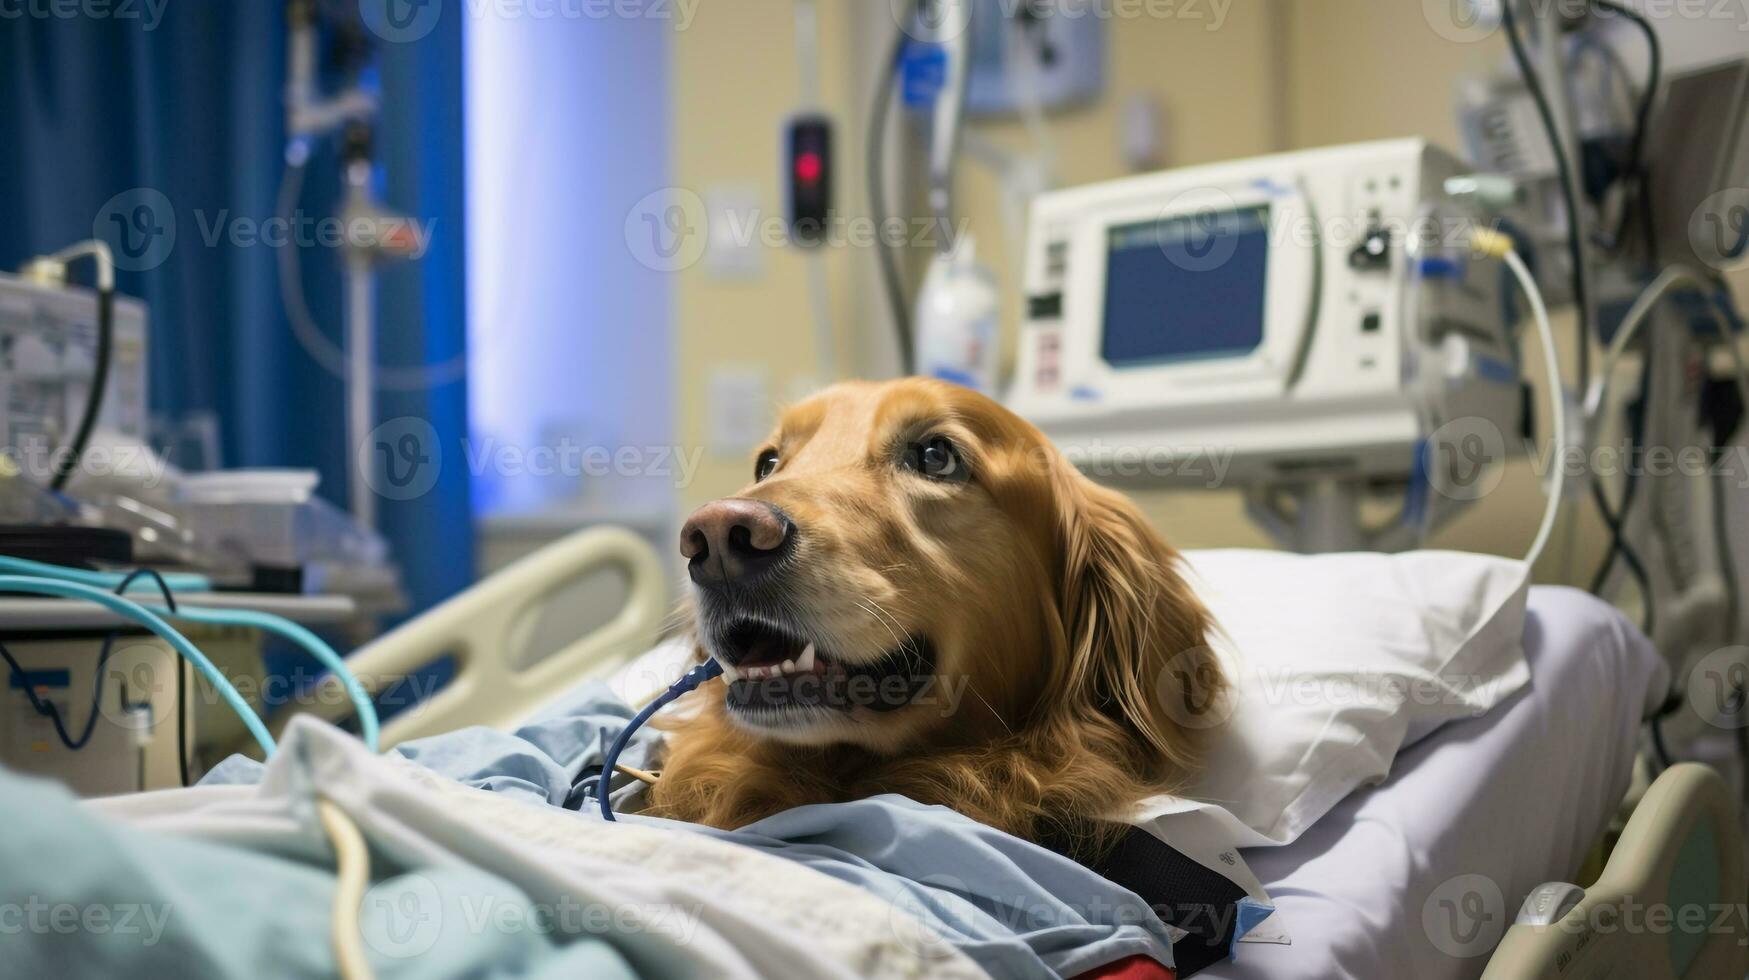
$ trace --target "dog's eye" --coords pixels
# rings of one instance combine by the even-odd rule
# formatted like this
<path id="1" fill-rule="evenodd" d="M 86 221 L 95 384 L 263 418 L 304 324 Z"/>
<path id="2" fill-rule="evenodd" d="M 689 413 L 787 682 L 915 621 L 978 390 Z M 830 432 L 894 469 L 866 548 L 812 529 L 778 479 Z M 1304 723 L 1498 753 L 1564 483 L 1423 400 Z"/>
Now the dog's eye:
<path id="1" fill-rule="evenodd" d="M 762 480 L 771 474 L 776 468 L 779 462 L 779 457 L 776 449 L 768 449 L 763 451 L 758 455 L 755 467 L 755 481 Z"/>
<path id="2" fill-rule="evenodd" d="M 965 480 L 968 475 L 957 449 L 947 438 L 938 436 L 908 446 L 903 459 L 904 465 L 931 479 L 953 482 Z"/>

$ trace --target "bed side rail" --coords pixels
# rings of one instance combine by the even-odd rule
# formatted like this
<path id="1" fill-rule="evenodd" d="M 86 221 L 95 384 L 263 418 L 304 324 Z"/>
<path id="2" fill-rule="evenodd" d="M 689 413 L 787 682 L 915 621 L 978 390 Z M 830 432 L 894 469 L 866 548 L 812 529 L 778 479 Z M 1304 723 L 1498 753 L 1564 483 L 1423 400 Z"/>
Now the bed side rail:
<path id="1" fill-rule="evenodd" d="M 1718 773 L 1700 764 L 1671 766 L 1654 782 L 1630 818 L 1598 882 L 1582 891 L 1571 887 L 1537 889 L 1495 951 L 1483 976 L 1484 980 L 1530 980 L 1534 978 L 1631 977 L 1637 980 L 1695 980 L 1749 975 L 1749 917 L 1743 842 L 1736 803 Z"/>
<path id="2" fill-rule="evenodd" d="M 601 677 L 653 646 L 668 608 L 663 568 L 651 545 L 633 532 L 614 527 L 595 527 L 573 533 L 516 562 L 363 647 L 346 661 L 372 696 L 448 655 L 456 661 L 453 679 L 433 695 L 383 723 L 381 747 L 473 725 L 504 728 L 523 721 L 585 679 Z M 616 570 L 624 577 L 626 601 L 605 624 L 529 665 L 515 663 L 527 625 L 548 600 L 567 585 L 604 570 Z M 349 715 L 339 683 L 329 676 L 314 700 L 316 713 L 335 719 Z"/>

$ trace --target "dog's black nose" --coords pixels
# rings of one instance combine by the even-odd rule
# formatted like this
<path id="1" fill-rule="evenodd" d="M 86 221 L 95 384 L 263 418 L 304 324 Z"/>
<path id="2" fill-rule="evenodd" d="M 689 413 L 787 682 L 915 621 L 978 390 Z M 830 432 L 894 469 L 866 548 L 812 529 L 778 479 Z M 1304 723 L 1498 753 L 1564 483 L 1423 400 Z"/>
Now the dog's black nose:
<path id="1" fill-rule="evenodd" d="M 680 553 L 688 559 L 688 570 L 692 581 L 702 586 L 717 587 L 750 582 L 772 569 L 792 548 L 794 525 L 780 510 L 769 504 L 751 499 L 729 498 L 706 504 L 693 513 L 680 532 Z"/>

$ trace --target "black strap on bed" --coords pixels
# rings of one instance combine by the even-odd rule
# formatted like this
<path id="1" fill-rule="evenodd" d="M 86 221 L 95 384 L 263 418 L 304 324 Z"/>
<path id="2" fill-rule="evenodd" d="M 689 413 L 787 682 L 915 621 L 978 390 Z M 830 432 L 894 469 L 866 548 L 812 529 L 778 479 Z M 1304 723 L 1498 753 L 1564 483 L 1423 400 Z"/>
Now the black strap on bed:
<path id="1" fill-rule="evenodd" d="M 1125 835 L 1100 860 L 1079 862 L 1096 873 L 1142 898 L 1164 923 L 1188 933 L 1173 944 L 1174 970 L 1182 980 L 1228 957 L 1238 922 L 1238 902 L 1248 894 L 1235 882 L 1193 860 L 1142 828 L 1129 826 Z M 1073 857 L 1068 849 L 1048 840 L 1040 842 L 1057 853 Z"/>

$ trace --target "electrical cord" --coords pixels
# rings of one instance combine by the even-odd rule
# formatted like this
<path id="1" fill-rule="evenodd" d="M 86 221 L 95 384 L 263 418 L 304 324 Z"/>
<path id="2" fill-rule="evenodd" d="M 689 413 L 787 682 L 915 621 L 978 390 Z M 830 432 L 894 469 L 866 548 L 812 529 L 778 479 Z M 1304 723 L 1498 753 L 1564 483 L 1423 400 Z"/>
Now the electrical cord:
<path id="1" fill-rule="evenodd" d="M 49 490 L 58 493 L 63 490 L 83 457 L 102 411 L 113 356 L 115 283 L 113 257 L 108 245 L 100 239 L 92 239 L 74 245 L 31 263 L 47 265 L 64 278 L 66 263 L 85 256 L 93 259 L 96 265 L 97 313 L 97 341 L 92 375 L 81 416 L 72 438 L 64 447 L 66 451 L 56 460 L 50 479 Z"/>
<path id="2" fill-rule="evenodd" d="M 1629 465 L 1623 481 L 1620 508 L 1612 506 L 1600 480 L 1592 481 L 1591 496 L 1610 533 L 1609 547 L 1594 573 L 1587 591 L 1602 598 L 1617 560 L 1626 565 L 1642 597 L 1641 631 L 1651 637 L 1656 627 L 1656 611 L 1650 575 L 1636 548 L 1626 536 L 1626 523 L 1637 495 L 1639 469 Z M 1647 413 L 1642 411 L 1635 414 L 1631 431 L 1624 436 L 1624 459 L 1629 457 L 1635 447 L 1643 443 Z M 1642 365 L 1641 391 L 1646 391 L 1651 382 L 1650 364 Z"/>
<path id="3" fill-rule="evenodd" d="M 172 600 L 164 611 L 173 618 L 201 624 L 249 628 L 276 635 L 295 643 L 337 676 L 352 702 L 359 720 L 361 738 L 373 752 L 378 750 L 380 726 L 371 698 L 332 647 L 303 626 L 276 615 L 251 610 L 210 608 L 175 604 Z M 101 591 L 102 587 L 129 588 L 141 573 L 137 572 L 126 576 L 71 568 L 0 555 L 0 570 L 19 574 L 0 575 L 0 581 L 52 583 L 81 591 L 40 593 L 78 598 L 94 594 L 105 597 L 101 604 L 135 621 L 146 622 L 142 614 L 162 623 L 151 610 L 120 596 Z M 196 648 L 171 627 L 162 625 L 196 653 L 190 658 L 215 685 L 229 685 Z M 176 576 L 149 571 L 161 589 L 169 591 Z M 233 708 L 260 723 L 246 703 L 226 697 Z M 202 576 L 188 576 L 183 580 L 186 585 L 207 584 Z M 262 746 L 271 751 L 271 737 Z M 256 739 L 266 732 L 262 727 Z"/>
<path id="4" fill-rule="evenodd" d="M 187 734 L 188 702 L 185 666 L 179 658 L 176 662 L 176 690 L 175 695 L 176 725 L 176 753 L 180 785 L 186 787 L 190 785 Z M 124 576 L 113 591 L 118 595 L 125 595 L 131 585 L 140 578 L 149 578 L 156 585 L 167 608 L 174 615 L 177 611 L 177 605 L 173 591 L 164 574 L 149 568 L 138 568 Z"/>
<path id="5" fill-rule="evenodd" d="M 184 787 L 191 785 L 188 746 L 188 720 L 189 708 L 187 666 L 179 661 L 177 665 L 176 676 L 177 720 L 176 734 L 178 749 L 177 758 L 180 783 Z"/>
<path id="6" fill-rule="evenodd" d="M 1594 7 L 1610 11 L 1631 21 L 1643 33 L 1648 49 L 1648 71 L 1647 82 L 1642 93 L 1629 153 L 1629 167 L 1636 184 L 1636 193 L 1648 249 L 1648 257 L 1655 263 L 1655 231 L 1652 224 L 1651 200 L 1649 190 L 1649 173 L 1644 160 L 1645 143 L 1649 133 L 1649 122 L 1662 77 L 1662 45 L 1651 23 L 1642 13 L 1614 0 L 1589 0 Z M 1615 232 L 1615 241 L 1618 247 L 1622 241 L 1630 211 L 1624 207 Z"/>
<path id="7" fill-rule="evenodd" d="M 1514 10 L 1516 0 L 1506 0 L 1502 5 L 1502 22 L 1513 58 L 1536 107 L 1539 118 L 1551 145 L 1568 220 L 1567 237 L 1572 288 L 1577 312 L 1579 387 L 1584 388 L 1590 376 L 1590 341 L 1592 329 L 1582 235 L 1580 227 L 1582 217 L 1572 165 L 1546 92 L 1529 58 Z"/>
<path id="8" fill-rule="evenodd" d="M 1609 385 L 1620 360 L 1658 305 L 1677 287 L 1687 285 L 1709 293 L 1711 284 L 1693 268 L 1677 265 L 1666 269 L 1642 290 L 1619 325 L 1604 355 L 1604 359 L 1585 396 L 1584 410 L 1588 432 L 1594 432 L 1601 423 Z M 1624 487 L 1621 507 L 1617 510 L 1610 505 L 1599 483 L 1593 483 L 1592 496 L 1611 534 L 1610 545 L 1590 585 L 1590 592 L 1600 595 L 1618 558 L 1628 565 L 1644 598 L 1642 628 L 1649 636 L 1656 624 L 1649 574 L 1625 536 L 1626 519 L 1634 499 L 1637 477 L 1631 468 Z M 1749 387 L 1745 387 L 1744 373 L 1739 361 L 1738 381 L 1745 403 L 1749 405 Z M 1726 343 L 1735 358 L 1741 356 L 1733 343 Z M 1637 431 L 1631 442 L 1637 445 L 1640 439 Z M 1643 425 L 1643 414 L 1638 425 Z"/>
<path id="9" fill-rule="evenodd" d="M 39 714 L 49 718 L 62 745 L 70 751 L 79 752 L 91 739 L 101 708 L 102 695 L 105 689 L 105 669 L 120 633 L 113 632 L 104 637 L 95 666 L 91 703 L 85 724 L 77 738 L 71 735 L 57 706 L 38 697 L 29 680 L 29 676 L 9 649 L 0 642 L 0 658 L 6 662 L 33 709 Z M 139 569 L 122 579 L 114 590 L 120 596 L 137 579 L 148 574 L 155 579 L 168 605 L 173 609 L 175 604 L 171 591 L 157 572 L 147 569 Z"/>
<path id="10" fill-rule="evenodd" d="M 224 700 L 235 710 L 266 755 L 271 756 L 276 743 L 261 720 L 221 671 L 189 640 L 151 609 L 106 591 L 72 581 L 6 574 L 0 576 L 0 592 L 14 592 L 91 601 L 124 618 L 142 625 L 165 640 L 179 653 L 195 665 Z"/>
<path id="11" fill-rule="evenodd" d="M 94 366 L 81 418 L 66 452 L 57 461 L 49 489 L 59 492 L 65 487 L 83 457 L 102 410 L 110 371 L 114 341 L 114 289 L 110 287 L 98 291 L 98 332 Z"/>
<path id="12" fill-rule="evenodd" d="M 77 738 L 71 735 L 57 706 L 39 698 L 30 682 L 30 676 L 6 645 L 0 641 L 0 660 L 4 661 L 35 711 L 50 720 L 59 740 L 66 749 L 76 752 L 82 750 L 92 736 L 100 711 L 102 694 L 104 690 L 103 673 L 113 651 L 113 644 L 119 634 L 111 633 L 104 638 L 96 664 L 90 709 L 85 724 Z"/>
<path id="13" fill-rule="evenodd" d="M 203 653 L 152 609 L 88 584 L 90 572 L 31 563 L 52 571 L 53 576 L 9 574 L 0 575 L 0 590 L 92 601 L 159 634 L 196 667 L 241 718 L 266 753 L 271 756 L 275 743 L 260 719 L 225 676 Z M 337 652 L 305 628 L 282 617 L 250 610 L 213 609 L 175 604 L 173 599 L 163 611 L 174 618 L 205 624 L 251 628 L 288 638 L 337 675 L 353 703 L 359 719 L 362 739 L 373 752 L 378 751 L 380 730 L 373 702 Z M 137 576 L 119 578 L 115 587 L 126 590 Z M 158 576 L 159 587 L 168 590 L 168 584 Z M 21 560 L 7 559 L 0 568 Z"/>
<path id="14" fill-rule="evenodd" d="M 1605 353 L 1599 376 L 1592 381 L 1586 395 L 1585 410 L 1588 421 L 1595 425 L 1606 396 L 1611 374 L 1633 339 L 1648 320 L 1651 312 L 1669 292 L 1679 286 L 1690 286 L 1716 304 L 1720 302 L 1717 295 L 1717 284 L 1692 267 L 1676 264 L 1664 269 L 1642 292 L 1628 311 Z M 1733 376 L 1745 404 L 1749 406 L 1749 368 L 1733 338 L 1727 335 L 1720 340 L 1731 356 L 1737 370 Z"/>
<path id="15" fill-rule="evenodd" d="M 1649 722 L 1655 758 L 1660 772 L 1670 768 L 1674 763 L 1673 757 L 1669 751 L 1663 730 L 1663 713 L 1658 713 Z"/>
<path id="16" fill-rule="evenodd" d="M 1601 596 L 1615 561 L 1619 560 L 1628 567 L 1642 596 L 1641 632 L 1650 637 L 1656 628 L 1655 605 L 1649 573 L 1637 551 L 1625 537 L 1626 518 L 1632 495 L 1624 493 L 1623 506 L 1619 512 L 1612 508 L 1599 482 L 1594 481 L 1591 488 L 1593 500 L 1611 535 L 1611 545 L 1595 574 L 1588 590 L 1593 595 Z"/>
<path id="17" fill-rule="evenodd" d="M 629 742 L 632 734 L 666 705 L 697 688 L 701 684 L 722 674 L 724 668 L 714 657 L 689 670 L 663 693 L 651 701 L 633 717 L 619 733 L 605 756 L 595 788 L 600 813 L 605 821 L 615 821 L 610 802 L 610 777 L 617 767 L 617 759 Z"/>
<path id="18" fill-rule="evenodd" d="M 1648 48 L 1648 75 L 1640 100 L 1628 157 L 1628 171 L 1634 181 L 1634 192 L 1643 228 L 1647 258 L 1655 264 L 1657 260 L 1656 235 L 1649 184 L 1649 172 L 1644 156 L 1651 115 L 1662 78 L 1662 46 L 1650 22 L 1641 13 L 1612 0 L 1591 0 L 1594 7 L 1613 12 L 1632 21 L 1643 34 Z M 1643 596 L 1643 631 L 1650 635 L 1656 623 L 1649 576 L 1633 547 L 1626 539 L 1624 529 L 1637 489 L 1637 471 L 1630 470 L 1624 481 L 1620 510 L 1611 506 L 1600 484 L 1593 483 L 1592 497 L 1611 535 L 1609 547 L 1592 580 L 1590 592 L 1601 594 L 1618 559 L 1629 567 Z M 1611 248 L 1619 251 L 1625 242 L 1626 228 L 1632 209 L 1624 205 L 1614 233 Z M 1637 432 L 1629 444 L 1630 449 L 1640 441 Z"/>
<path id="19" fill-rule="evenodd" d="M 895 83 L 907 41 L 904 25 L 914 15 L 918 3 L 906 5 L 901 24 L 893 39 L 887 59 L 877 84 L 867 135 L 865 168 L 870 209 L 876 228 L 876 252 L 883 286 L 892 314 L 901 374 L 910 374 L 915 368 L 915 353 L 910 311 L 894 245 L 887 241 L 885 225 L 888 216 L 884 181 L 885 165 L 885 136 Z"/>

